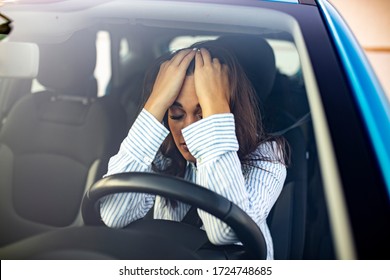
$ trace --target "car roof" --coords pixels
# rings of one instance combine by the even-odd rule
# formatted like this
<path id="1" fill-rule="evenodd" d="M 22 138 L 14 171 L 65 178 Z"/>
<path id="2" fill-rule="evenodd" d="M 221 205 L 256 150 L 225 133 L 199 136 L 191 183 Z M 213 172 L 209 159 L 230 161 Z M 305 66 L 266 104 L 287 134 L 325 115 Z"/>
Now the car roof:
<path id="1" fill-rule="evenodd" d="M 27 7 L 30 9 L 48 10 L 67 11 L 83 10 L 88 8 L 107 3 L 111 2 L 115 2 L 119 0 L 85 0 L 81 1 L 75 0 L 19 0 L 14 2 L 12 1 L 4 3 L 5 7 Z M 233 4 L 244 6 L 252 5 L 253 3 L 264 2 L 279 2 L 284 3 L 297 4 L 316 5 L 315 0 L 243 0 L 226 0 L 222 1 L 218 0 L 157 0 L 163 2 L 181 2 L 204 3 Z M 143 2 L 154 1 L 152 0 L 143 0 Z"/>

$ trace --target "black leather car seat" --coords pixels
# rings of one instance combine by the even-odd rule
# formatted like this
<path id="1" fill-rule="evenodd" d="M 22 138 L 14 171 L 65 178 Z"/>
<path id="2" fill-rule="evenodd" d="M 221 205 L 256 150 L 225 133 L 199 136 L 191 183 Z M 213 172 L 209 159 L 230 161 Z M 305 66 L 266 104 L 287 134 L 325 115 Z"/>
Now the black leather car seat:
<path id="1" fill-rule="evenodd" d="M 311 131 L 310 112 L 304 85 L 300 78 L 291 78 L 281 73 L 277 72 L 274 85 L 270 95 L 265 103 L 266 110 L 265 121 L 271 132 L 285 137 L 290 145 L 291 159 L 283 191 L 274 208 L 271 212 L 268 221 L 272 230 L 274 235 L 279 237 L 278 243 L 275 242 L 276 251 L 275 258 L 284 259 L 300 259 L 304 258 L 305 241 L 307 228 L 308 186 L 310 178 L 309 171 L 309 160 L 313 155 L 310 146 L 312 136 L 310 132 Z"/>
<path id="2" fill-rule="evenodd" d="M 304 94 L 297 100 L 293 102 L 289 102 L 292 93 L 289 84 L 280 82 L 278 70 L 276 69 L 274 52 L 268 42 L 259 36 L 247 35 L 230 35 L 220 37 L 217 41 L 229 48 L 235 53 L 257 93 L 263 117 L 263 122 L 267 131 L 279 135 L 283 135 L 289 144 L 291 161 L 287 171 L 287 177 L 281 194 L 270 213 L 267 220 L 274 243 L 274 259 L 301 259 L 303 255 L 306 225 L 307 185 L 307 143 L 298 118 L 291 114 L 297 104 L 302 103 L 303 110 L 308 110 L 304 102 L 306 98 Z"/>
<path id="3" fill-rule="evenodd" d="M 27 95 L 19 100 L 11 110 L 0 134 L 0 246 L 54 228 L 83 224 L 79 211 L 81 200 L 86 189 L 105 173 L 108 160 L 115 153 L 126 133 L 126 117 L 114 96 L 97 98 L 97 82 L 93 75 L 96 59 L 95 33 L 80 30 L 64 43 L 40 45 L 40 60 L 38 81 L 45 87 L 44 91 Z"/>

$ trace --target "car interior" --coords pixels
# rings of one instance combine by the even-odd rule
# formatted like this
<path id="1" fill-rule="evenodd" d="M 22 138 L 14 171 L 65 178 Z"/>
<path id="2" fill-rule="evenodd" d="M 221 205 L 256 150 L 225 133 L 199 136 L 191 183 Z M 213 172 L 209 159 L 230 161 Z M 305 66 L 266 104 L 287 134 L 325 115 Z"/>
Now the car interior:
<path id="1" fill-rule="evenodd" d="M 97 82 L 93 76 L 96 60 L 96 50 L 93 33 L 80 32 L 61 45 L 40 45 L 41 55 L 37 80 L 44 86 L 45 90 L 23 96 L 9 113 L 1 133 L 2 145 L 2 160 L 12 164 L 7 166 L 9 170 L 3 173 L 4 187 L 1 188 L 3 225 L 11 231 L 3 231 L 2 242 L 10 242 L 50 228 L 70 226 L 81 222 L 79 214 L 81 199 L 87 187 L 103 175 L 109 158 L 124 137 L 125 125 L 125 113 L 113 98 L 108 97 L 97 99 Z M 53 69 L 52 64 L 58 64 L 58 68 Z M 79 60 L 85 62 L 80 65 Z"/>
<path id="2" fill-rule="evenodd" d="M 236 55 L 256 90 L 265 128 L 269 133 L 285 137 L 289 144 L 290 158 L 285 185 L 281 194 L 268 218 L 268 222 L 274 242 L 275 259 L 333 259 L 334 255 L 325 204 L 305 84 L 300 69 L 288 74 L 277 65 L 278 51 L 270 42 L 274 40 L 294 44 L 290 34 L 268 30 L 260 34 L 214 31 L 202 31 L 198 29 L 168 28 L 141 25 L 117 29 L 116 24 L 101 26 L 76 31 L 65 40 L 38 39 L 36 43 L 39 48 L 39 67 L 36 79 L 0 78 L 0 113 L 2 118 L 0 136 L 0 246 L 5 247 L 23 239 L 45 232 L 57 229 L 83 226 L 80 207 L 82 199 L 88 188 L 105 174 L 109 158 L 115 154 L 141 108 L 143 97 L 142 88 L 143 78 L 151 62 L 164 52 L 171 51 L 170 44 L 176 39 L 183 36 L 197 40 L 212 37 Z M 96 41 L 101 32 L 109 35 L 106 42 L 109 46 L 108 55 L 111 67 L 107 84 L 101 88 L 94 72 L 97 65 L 100 45 Z"/>

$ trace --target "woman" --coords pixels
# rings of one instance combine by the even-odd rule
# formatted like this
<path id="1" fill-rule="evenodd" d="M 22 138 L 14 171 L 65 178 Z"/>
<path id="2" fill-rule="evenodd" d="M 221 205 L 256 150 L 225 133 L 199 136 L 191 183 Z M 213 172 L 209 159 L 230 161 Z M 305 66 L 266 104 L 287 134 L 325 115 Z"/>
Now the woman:
<path id="1" fill-rule="evenodd" d="M 196 183 L 221 195 L 233 202 L 245 211 L 258 225 L 262 231 L 267 244 L 267 259 L 273 259 L 273 248 L 271 236 L 266 223 L 266 218 L 280 193 L 286 176 L 284 143 L 282 139 L 268 137 L 263 131 L 253 88 L 237 60 L 230 52 L 211 41 L 197 44 L 194 49 L 186 49 L 160 58 L 146 79 L 144 90 L 148 98 L 141 112 L 123 142 L 117 155 L 111 158 L 107 175 L 131 171 L 157 172 L 174 175 Z M 191 206 L 183 203 L 148 194 L 121 193 L 105 197 L 101 203 L 101 218 L 108 227 L 121 228 L 138 219 L 144 217 L 154 204 L 154 218 L 181 221 Z M 203 211 L 197 210 L 210 242 L 217 245 L 238 243 L 236 235 L 225 223 Z"/>

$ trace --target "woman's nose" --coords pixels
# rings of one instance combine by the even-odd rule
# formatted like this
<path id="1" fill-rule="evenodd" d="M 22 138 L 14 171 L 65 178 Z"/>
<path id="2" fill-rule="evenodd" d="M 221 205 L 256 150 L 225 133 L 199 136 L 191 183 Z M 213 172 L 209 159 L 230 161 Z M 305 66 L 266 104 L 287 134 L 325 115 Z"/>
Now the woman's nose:
<path id="1" fill-rule="evenodd" d="M 196 117 L 197 116 L 186 116 L 184 123 L 183 129 L 184 128 L 194 123 L 198 120 Z"/>

